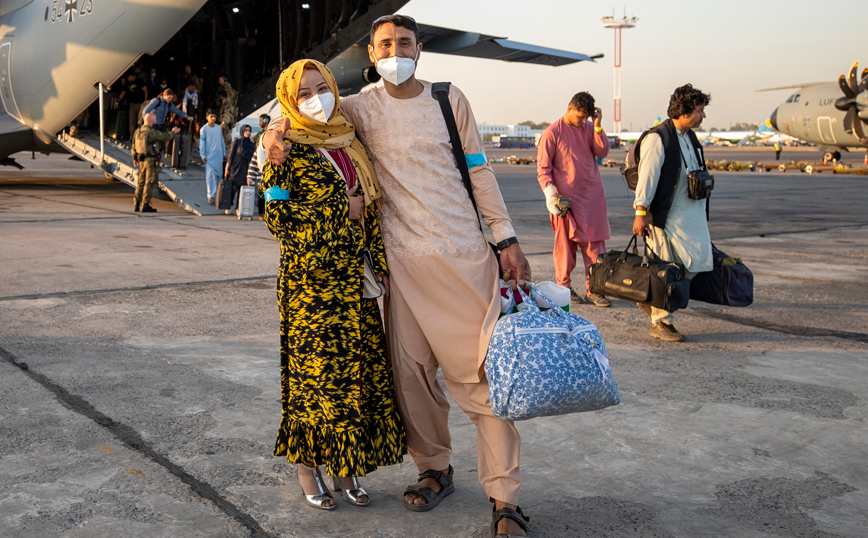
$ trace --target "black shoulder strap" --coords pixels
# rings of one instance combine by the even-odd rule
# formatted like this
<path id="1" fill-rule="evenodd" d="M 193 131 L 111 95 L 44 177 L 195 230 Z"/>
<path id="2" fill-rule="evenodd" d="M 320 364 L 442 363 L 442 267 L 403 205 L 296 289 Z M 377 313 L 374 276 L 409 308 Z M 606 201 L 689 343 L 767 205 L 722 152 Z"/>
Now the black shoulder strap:
<path id="1" fill-rule="evenodd" d="M 688 135 L 695 152 L 698 160 L 703 169 L 708 170 L 704 159 L 704 150 L 702 149 L 702 145 L 699 141 L 694 131 L 690 130 Z M 706 206 L 705 210 L 706 216 L 706 220 L 710 221 L 710 212 L 709 208 L 710 202 L 710 195 L 706 200 Z"/>
<path id="2" fill-rule="evenodd" d="M 474 210 L 478 216 L 478 211 L 473 193 L 467 164 L 454 115 L 448 95 L 451 82 L 437 82 L 432 84 L 432 95 L 439 103 L 448 131 L 453 152 L 457 166 L 461 174 L 464 185 L 467 191 Z"/>
<path id="3" fill-rule="evenodd" d="M 699 163 L 703 169 L 707 169 L 704 158 L 704 151 L 702 150 L 702 146 L 697 137 L 694 131 L 692 129 L 688 131 L 688 135 L 697 157 Z"/>

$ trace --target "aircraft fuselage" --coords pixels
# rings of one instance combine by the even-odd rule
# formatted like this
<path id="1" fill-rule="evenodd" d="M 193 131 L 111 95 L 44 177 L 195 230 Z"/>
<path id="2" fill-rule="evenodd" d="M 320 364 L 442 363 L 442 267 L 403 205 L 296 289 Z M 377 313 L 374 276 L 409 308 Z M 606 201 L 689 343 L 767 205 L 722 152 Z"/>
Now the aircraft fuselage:
<path id="1" fill-rule="evenodd" d="M 841 90 L 837 84 L 804 87 L 791 96 L 772 113 L 771 121 L 775 129 L 790 136 L 828 148 L 868 147 L 868 143 L 859 140 L 855 133 L 847 133 L 844 124 L 845 112 L 837 109 L 834 104 L 841 96 Z"/>
<path id="2" fill-rule="evenodd" d="M 0 15 L 0 95 L 5 113 L 34 130 L 36 137 L 41 133 L 53 135 L 90 104 L 98 93 L 98 83 L 110 84 L 143 53 L 154 52 L 198 11 L 206 0 L 180 0 L 149 2 L 137 1 L 97 2 L 85 0 L 74 3 L 52 0 L 32 0 Z"/>

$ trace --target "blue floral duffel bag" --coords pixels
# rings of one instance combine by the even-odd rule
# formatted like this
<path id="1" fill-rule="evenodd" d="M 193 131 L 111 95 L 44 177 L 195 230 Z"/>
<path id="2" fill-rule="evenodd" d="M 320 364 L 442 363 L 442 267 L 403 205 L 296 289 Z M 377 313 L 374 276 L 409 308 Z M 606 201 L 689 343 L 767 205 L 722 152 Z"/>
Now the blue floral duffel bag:
<path id="1" fill-rule="evenodd" d="M 599 330 L 592 324 L 580 316 L 562 311 L 531 283 L 531 295 L 543 297 L 553 308 L 544 312 L 523 291 L 519 290 L 526 306 L 522 311 L 501 317 L 495 326 L 485 361 L 485 371 L 489 384 L 489 396 L 493 414 L 501 420 L 522 420 L 538 417 L 598 410 L 620 403 L 620 395 L 608 362 L 606 348 Z"/>

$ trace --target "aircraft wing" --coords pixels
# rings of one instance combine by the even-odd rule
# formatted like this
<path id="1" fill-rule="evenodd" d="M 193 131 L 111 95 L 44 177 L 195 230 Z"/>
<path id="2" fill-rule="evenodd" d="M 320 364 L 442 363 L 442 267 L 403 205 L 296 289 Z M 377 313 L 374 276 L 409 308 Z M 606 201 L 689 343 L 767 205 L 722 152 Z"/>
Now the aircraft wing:
<path id="1" fill-rule="evenodd" d="M 594 61 L 604 54 L 587 55 L 512 41 L 506 38 L 423 24 L 418 24 L 419 40 L 423 45 L 423 51 L 497 60 L 555 66 L 560 66 L 582 61 Z"/>

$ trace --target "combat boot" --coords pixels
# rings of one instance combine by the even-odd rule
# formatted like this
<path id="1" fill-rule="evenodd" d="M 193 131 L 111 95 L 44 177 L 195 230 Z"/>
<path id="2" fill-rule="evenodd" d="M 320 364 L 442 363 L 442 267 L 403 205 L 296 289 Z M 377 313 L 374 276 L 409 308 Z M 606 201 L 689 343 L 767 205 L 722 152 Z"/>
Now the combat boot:
<path id="1" fill-rule="evenodd" d="M 134 212 L 139 212 L 140 210 L 140 203 L 138 200 L 134 200 Z"/>
<path id="2" fill-rule="evenodd" d="M 141 206 L 141 210 L 139 210 L 143 213 L 156 212 L 158 211 L 149 204 L 146 203 Z"/>

